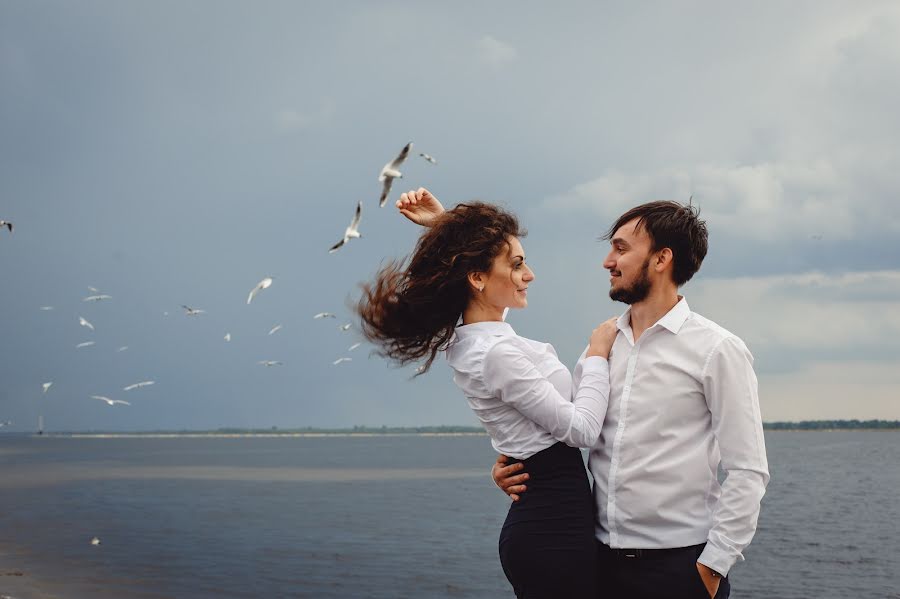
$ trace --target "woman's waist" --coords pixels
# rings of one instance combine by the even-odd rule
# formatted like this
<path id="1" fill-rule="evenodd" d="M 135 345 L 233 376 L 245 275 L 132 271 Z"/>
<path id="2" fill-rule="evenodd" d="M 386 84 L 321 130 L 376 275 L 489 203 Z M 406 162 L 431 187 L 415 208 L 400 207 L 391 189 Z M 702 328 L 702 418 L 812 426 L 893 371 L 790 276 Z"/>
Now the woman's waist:
<path id="1" fill-rule="evenodd" d="M 480 407 L 473 404 L 469 397 L 471 407 L 491 439 L 492 446 L 498 453 L 519 459 L 526 459 L 554 445 L 558 442 L 548 431 L 507 404 L 496 407 Z"/>
<path id="2" fill-rule="evenodd" d="M 525 458 L 510 457 L 509 464 L 520 463 L 524 464 L 524 471 L 533 476 L 538 475 L 542 477 L 570 477 L 574 476 L 579 478 L 586 477 L 586 471 L 582 454 L 580 449 L 569 446 L 561 442 L 556 442 L 550 446 L 540 450 Z"/>
<path id="3" fill-rule="evenodd" d="M 523 471 L 528 473 L 529 477 L 525 482 L 526 490 L 520 493 L 520 499 L 511 504 L 506 524 L 531 520 L 580 522 L 593 525 L 595 506 L 587 473 L 578 450 L 574 453 L 555 446 L 535 455 L 539 459 L 513 460 L 524 463 L 525 467 Z"/>
<path id="4" fill-rule="evenodd" d="M 547 431 L 532 422 L 511 424 L 504 422 L 486 422 L 482 419 L 482 424 L 490 437 L 493 448 L 499 453 L 520 460 L 530 460 L 557 445 L 567 446 L 556 439 Z M 577 448 L 569 448 L 576 452 Z"/>

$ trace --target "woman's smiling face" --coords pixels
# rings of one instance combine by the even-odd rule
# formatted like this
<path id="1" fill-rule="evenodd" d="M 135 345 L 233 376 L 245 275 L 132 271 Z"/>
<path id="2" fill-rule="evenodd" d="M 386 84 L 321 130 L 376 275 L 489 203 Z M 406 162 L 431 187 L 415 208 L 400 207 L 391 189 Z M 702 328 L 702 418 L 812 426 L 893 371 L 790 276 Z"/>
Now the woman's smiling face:
<path id="1" fill-rule="evenodd" d="M 507 240 L 507 249 L 499 254 L 493 261 L 491 271 L 483 276 L 484 290 L 477 293 L 476 299 L 497 308 L 523 308 L 527 306 L 527 289 L 529 285 L 535 278 L 534 273 L 526 263 L 524 250 L 518 238 L 510 236 Z"/>

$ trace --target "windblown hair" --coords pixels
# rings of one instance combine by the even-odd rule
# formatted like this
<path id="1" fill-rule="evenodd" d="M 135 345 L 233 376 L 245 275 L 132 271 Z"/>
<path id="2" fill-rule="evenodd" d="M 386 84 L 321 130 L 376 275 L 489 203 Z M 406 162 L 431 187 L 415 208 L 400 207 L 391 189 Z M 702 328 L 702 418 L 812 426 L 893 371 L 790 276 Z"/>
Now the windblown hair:
<path id="1" fill-rule="evenodd" d="M 635 227 L 643 227 L 651 239 L 651 251 L 658 251 L 664 248 L 670 248 L 673 254 L 673 280 L 678 287 L 688 282 L 699 269 L 708 249 L 708 233 L 705 221 L 699 219 L 699 209 L 692 205 L 686 206 L 673 201 L 657 201 L 640 205 L 629 210 L 618 218 L 603 237 L 606 241 L 612 239 L 616 231 L 631 220 L 638 219 Z"/>
<path id="2" fill-rule="evenodd" d="M 438 352 L 448 347 L 459 319 L 469 303 L 472 291 L 467 276 L 471 272 L 490 272 L 493 260 L 508 246 L 508 237 L 521 237 L 525 235 L 515 216 L 491 204 L 473 202 L 458 205 L 442 214 L 436 223 L 420 237 L 406 267 L 406 259 L 391 261 L 378 272 L 374 281 L 362 285 L 362 295 L 355 309 L 362 319 L 362 331 L 367 340 L 377 347 L 377 353 L 402 365 L 426 358 L 417 375 L 428 371 Z"/>

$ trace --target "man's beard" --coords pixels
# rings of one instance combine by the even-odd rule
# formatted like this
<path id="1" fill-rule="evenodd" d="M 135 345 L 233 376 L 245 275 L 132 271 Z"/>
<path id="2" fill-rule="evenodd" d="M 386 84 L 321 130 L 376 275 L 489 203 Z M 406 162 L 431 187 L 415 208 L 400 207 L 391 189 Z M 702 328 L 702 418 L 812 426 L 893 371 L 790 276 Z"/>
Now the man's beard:
<path id="1" fill-rule="evenodd" d="M 609 295 L 612 300 L 622 302 L 630 305 L 644 300 L 649 294 L 652 284 L 647 272 L 649 266 L 650 260 L 648 259 L 640 270 L 640 276 L 630 287 L 610 290 Z"/>

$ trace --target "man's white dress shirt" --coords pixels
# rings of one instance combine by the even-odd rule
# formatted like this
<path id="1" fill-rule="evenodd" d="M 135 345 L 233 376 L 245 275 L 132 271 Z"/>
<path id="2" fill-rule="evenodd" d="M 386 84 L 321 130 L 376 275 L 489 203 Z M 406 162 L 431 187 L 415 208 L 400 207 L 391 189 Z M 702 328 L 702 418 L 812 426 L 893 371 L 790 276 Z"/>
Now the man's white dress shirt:
<path id="1" fill-rule="evenodd" d="M 730 332 L 690 310 L 684 297 L 676 306 L 634 342 L 628 309 L 618 320 L 619 331 L 609 359 L 611 393 L 602 432 L 589 457 L 589 469 L 594 479 L 594 494 L 598 510 L 597 539 L 614 548 L 676 548 L 708 542 L 698 561 L 725 576 L 755 534 L 760 505 L 769 477 L 753 359 L 745 344 Z M 584 376 L 584 355 L 575 368 L 574 385 Z M 720 464 L 727 477 L 721 485 L 716 477 Z"/>
<path id="2" fill-rule="evenodd" d="M 470 406 L 484 426 L 496 451 L 518 459 L 525 459 L 560 441 L 574 447 L 589 447 L 594 445 L 600 433 L 609 396 L 609 375 L 607 359 L 600 357 L 585 358 L 579 364 L 581 371 L 580 382 L 573 397 L 572 375 L 560 361 L 552 345 L 517 336 L 509 323 L 491 321 L 458 326 L 454 338 L 445 354 L 454 373 L 454 381 L 464 393 Z"/>

